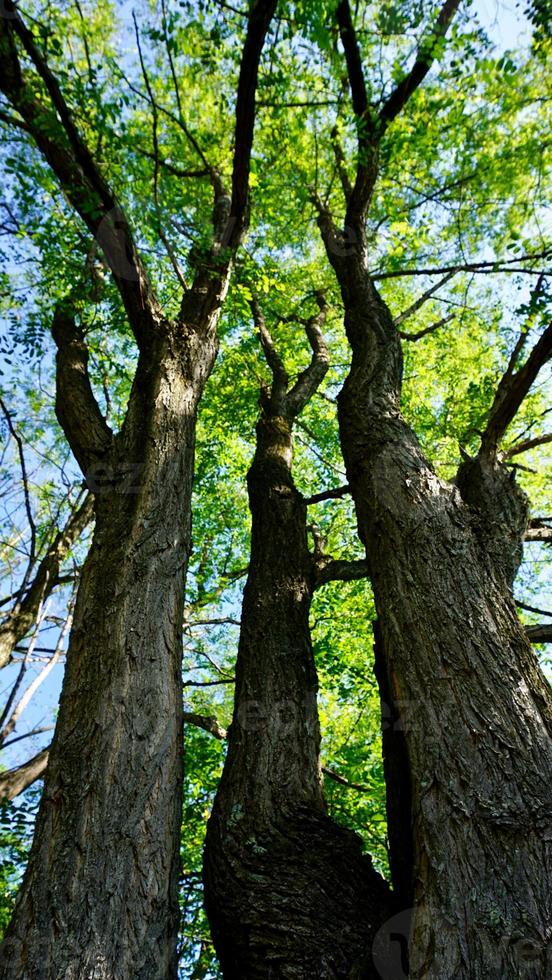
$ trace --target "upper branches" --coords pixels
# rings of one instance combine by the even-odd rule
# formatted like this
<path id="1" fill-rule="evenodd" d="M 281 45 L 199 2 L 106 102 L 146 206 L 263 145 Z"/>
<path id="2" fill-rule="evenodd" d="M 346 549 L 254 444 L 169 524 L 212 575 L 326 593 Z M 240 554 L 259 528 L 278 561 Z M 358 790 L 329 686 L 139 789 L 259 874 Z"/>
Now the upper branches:
<path id="1" fill-rule="evenodd" d="M 249 183 L 251 156 L 255 119 L 255 103 L 260 60 L 267 32 L 275 10 L 277 0 L 254 0 L 249 16 L 247 32 L 242 55 L 237 92 L 234 149 L 232 180 L 232 194 L 228 224 L 227 238 L 224 244 L 233 249 L 239 244 L 248 224 L 249 216 Z"/>
<path id="2" fill-rule="evenodd" d="M 525 333 L 521 334 L 512 354 L 507 369 L 498 386 L 481 442 L 481 455 L 490 458 L 495 458 L 501 440 L 524 400 L 541 369 L 552 356 L 552 323 L 547 326 L 525 362 L 516 372 L 515 365 L 525 340 Z M 523 451 L 519 446 L 517 452 Z"/>
<path id="3" fill-rule="evenodd" d="M 6 0 L 5 7 L 10 16 L 0 18 L 0 54 L 4 63 L 0 79 L 0 88 L 13 107 L 21 116 L 29 133 L 59 181 L 67 198 L 100 245 L 118 288 L 139 347 L 144 347 L 161 312 L 142 261 L 134 242 L 129 223 L 112 190 L 104 178 L 76 126 L 57 79 L 11 0 Z M 36 80 L 22 67 L 18 44 L 22 47 L 48 94 L 49 104 L 37 94 Z"/>
<path id="4" fill-rule="evenodd" d="M 377 113 L 369 103 L 361 54 L 348 0 L 341 0 L 336 9 L 336 16 L 341 40 L 345 55 L 353 109 L 356 118 L 358 146 L 356 175 L 353 188 L 348 196 L 346 226 L 355 229 L 360 225 L 367 211 L 377 175 L 377 160 L 379 143 L 387 127 L 402 110 L 428 73 L 435 59 L 440 42 L 445 35 L 459 6 L 460 0 L 446 0 L 430 32 L 423 40 L 412 68 L 402 79 Z"/>
<path id="5" fill-rule="evenodd" d="M 256 111 L 256 94 L 260 61 L 266 37 L 278 0 L 254 0 L 249 14 L 246 36 L 242 53 L 237 91 L 231 190 L 230 196 L 221 177 L 216 168 L 208 167 L 214 193 L 213 222 L 213 241 L 206 258 L 197 263 L 197 272 L 191 287 L 184 294 L 179 318 L 200 332 L 209 328 L 220 307 L 228 281 L 228 273 L 234 256 L 248 228 L 249 220 L 250 167 Z"/>
<path id="6" fill-rule="evenodd" d="M 272 374 L 272 384 L 270 390 L 263 389 L 263 404 L 274 412 L 283 416 L 292 421 L 300 414 L 320 385 L 329 368 L 329 354 L 322 333 L 322 328 L 327 315 L 327 305 L 324 293 L 316 290 L 315 299 L 319 309 L 317 313 L 302 322 L 312 351 L 312 357 L 309 366 L 301 372 L 293 386 L 288 390 L 289 376 L 277 351 L 263 315 L 256 300 L 253 300 L 251 306 L 255 324 L 258 330 L 265 357 Z"/>

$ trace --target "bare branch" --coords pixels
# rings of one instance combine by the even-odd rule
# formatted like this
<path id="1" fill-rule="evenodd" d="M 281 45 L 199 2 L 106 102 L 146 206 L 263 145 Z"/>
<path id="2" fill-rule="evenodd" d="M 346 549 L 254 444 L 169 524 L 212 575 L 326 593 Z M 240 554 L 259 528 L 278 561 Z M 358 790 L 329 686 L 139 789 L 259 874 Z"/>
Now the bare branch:
<path id="1" fill-rule="evenodd" d="M 507 459 L 543 445 L 552 442 L 552 433 L 546 434 L 522 441 L 514 444 L 505 451 L 504 458 Z"/>
<path id="2" fill-rule="evenodd" d="M 369 578 L 370 573 L 368 564 L 366 560 L 362 559 L 351 561 L 346 560 L 332 559 L 326 556 L 314 563 L 315 581 L 314 588 L 317 589 L 323 585 L 331 581 L 352 581 Z"/>
<path id="3" fill-rule="evenodd" d="M 10 413 L 2 398 L 0 398 L 0 408 L 5 418 L 9 431 L 17 446 L 23 485 L 25 508 L 31 537 L 30 539 L 29 560 L 21 588 L 25 588 L 34 563 L 36 552 L 36 529 L 30 499 L 29 483 L 24 450 L 23 441 L 16 428 Z"/>
<path id="4" fill-rule="evenodd" d="M 424 304 L 456 274 L 454 270 L 449 272 L 441 279 L 430 287 L 413 303 L 393 320 L 396 327 L 402 324 L 408 318 L 418 311 Z"/>
<path id="5" fill-rule="evenodd" d="M 552 543 L 552 527 L 549 527 L 545 524 L 533 524 L 528 527 L 523 537 L 524 541 L 544 541 L 548 543 Z"/>
<path id="6" fill-rule="evenodd" d="M 353 189 L 348 172 L 345 157 L 341 146 L 338 139 L 337 125 L 331 130 L 331 141 L 338 173 L 346 202 L 349 202 Z"/>
<path id="7" fill-rule="evenodd" d="M 457 316 L 454 313 L 440 319 L 426 328 L 414 333 L 399 331 L 399 336 L 404 340 L 411 342 L 415 342 L 432 333 L 451 322 Z"/>
<path id="8" fill-rule="evenodd" d="M 347 484 L 340 487 L 321 492 L 305 499 L 306 506 L 308 506 L 331 499 L 339 499 L 351 493 L 350 486 Z"/>
<path id="9" fill-rule="evenodd" d="M 17 768 L 4 772 L 0 773 L 0 799 L 11 801 L 35 782 L 44 775 L 48 763 L 49 749 L 47 748 L 40 752 L 30 760 Z"/>
<path id="10" fill-rule="evenodd" d="M 341 775 L 334 770 L 327 767 L 322 767 L 322 771 L 324 775 L 336 782 L 350 789 L 369 794 L 373 793 L 373 788 L 368 786 L 351 781 Z"/>
<path id="11" fill-rule="evenodd" d="M 388 272 L 376 270 L 370 274 L 373 280 L 382 281 L 387 279 L 423 275 L 442 275 L 448 273 L 468 272 L 481 273 L 524 273 L 541 277 L 544 273 L 540 270 L 527 269 L 516 266 L 516 263 L 528 262 L 550 258 L 552 254 L 550 247 L 544 251 L 538 253 L 528 254 L 514 258 L 500 261 L 487 261 L 468 263 L 461 263 L 432 268 L 416 268 L 390 271 Z"/>
<path id="12" fill-rule="evenodd" d="M 220 740 L 227 740 L 227 730 L 221 726 L 215 716 L 202 716 L 188 711 L 184 711 L 183 716 L 184 723 L 191 724 L 202 729 L 211 734 L 216 738 Z"/>
<path id="13" fill-rule="evenodd" d="M 60 658 L 64 648 L 64 641 L 67 634 L 70 629 L 72 621 L 72 614 L 70 613 L 60 633 L 55 649 L 54 654 L 24 692 L 21 698 L 13 708 L 9 717 L 0 733 L 0 744 L 3 744 L 16 726 L 18 720 L 32 699 L 36 691 L 42 684 Z"/>
<path id="14" fill-rule="evenodd" d="M 250 304 L 255 325 L 259 335 L 265 358 L 272 374 L 271 398 L 276 404 L 280 405 L 286 393 L 289 378 L 284 365 L 277 351 L 272 337 L 266 324 L 266 320 L 259 306 L 257 299 L 253 298 Z"/>

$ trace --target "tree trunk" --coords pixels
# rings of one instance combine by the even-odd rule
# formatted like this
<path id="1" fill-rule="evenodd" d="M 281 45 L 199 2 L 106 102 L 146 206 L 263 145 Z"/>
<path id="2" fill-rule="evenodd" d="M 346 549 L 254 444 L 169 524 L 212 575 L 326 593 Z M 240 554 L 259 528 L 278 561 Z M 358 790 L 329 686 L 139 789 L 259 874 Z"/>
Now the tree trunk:
<path id="1" fill-rule="evenodd" d="M 0 958 L 1 980 L 81 980 L 85 977 L 108 980 L 164 980 L 176 976 L 177 896 L 181 815 L 181 639 L 186 565 L 190 549 L 190 512 L 196 407 L 216 353 L 212 330 L 202 341 L 194 334 L 178 344 L 169 328 L 139 365 L 126 422 L 103 465 L 95 468 L 96 527 L 79 586 L 60 708 L 30 860 Z"/>
<path id="2" fill-rule="evenodd" d="M 549 690 L 516 615 L 510 591 L 526 517 L 526 506 L 518 488 L 499 466 L 489 468 L 481 459 L 461 468 L 457 486 L 438 479 L 399 410 L 402 363 L 400 344 L 390 313 L 370 281 L 363 258 L 356 255 L 337 268 L 345 306 L 347 334 L 353 350 L 352 367 L 339 398 L 339 421 L 343 452 L 362 539 L 366 547 L 380 625 L 383 691 L 387 686 L 401 720 L 387 768 L 387 779 L 405 781 L 404 761 L 410 781 L 412 848 L 394 846 L 394 884 L 404 897 L 412 888 L 414 903 L 410 941 L 410 977 L 440 979 L 453 977 L 486 980 L 550 977 L 552 970 L 550 911 L 552 787 L 552 704 Z M 401 797 L 396 785 L 390 787 L 391 799 Z"/>
<path id="3" fill-rule="evenodd" d="M 363 960 L 376 928 L 389 914 L 389 889 L 362 852 L 359 837 L 334 823 L 326 813 L 321 784 L 316 674 L 309 628 L 309 612 L 314 584 L 313 560 L 308 548 L 305 502 L 293 484 L 291 473 L 291 419 L 265 403 L 257 431 L 257 450 L 248 477 L 252 530 L 250 569 L 244 595 L 237 667 L 234 715 L 229 734 L 228 756 L 208 827 L 205 860 L 206 907 L 225 980 L 264 980 L 268 977 L 304 979 L 378 975 L 364 969 Z"/>

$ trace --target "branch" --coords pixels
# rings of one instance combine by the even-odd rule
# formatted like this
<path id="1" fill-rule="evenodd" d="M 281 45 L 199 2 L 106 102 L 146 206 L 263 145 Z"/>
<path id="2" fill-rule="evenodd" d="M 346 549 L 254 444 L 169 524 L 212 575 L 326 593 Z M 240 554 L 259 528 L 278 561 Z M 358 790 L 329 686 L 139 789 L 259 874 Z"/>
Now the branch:
<path id="1" fill-rule="evenodd" d="M 4 725 L 0 734 L 0 745 L 2 745 L 15 728 L 19 718 L 26 708 L 36 691 L 42 684 L 60 658 L 64 648 L 64 643 L 65 637 L 70 629 L 72 622 L 72 613 L 70 613 L 59 635 L 53 655 L 40 672 L 33 680 L 11 712 L 10 716 Z"/>
<path id="2" fill-rule="evenodd" d="M 325 776 L 346 787 L 363 793 L 372 794 L 374 789 L 371 787 L 353 782 L 347 779 L 332 769 L 324 766 L 321 769 Z"/>
<path id="3" fill-rule="evenodd" d="M 482 435 L 480 452 L 490 458 L 495 456 L 501 439 L 512 421 L 534 382 L 540 370 L 552 356 L 552 322 L 545 330 L 531 352 L 525 363 L 517 372 L 513 371 L 514 361 L 511 357 L 508 368 L 498 386 L 485 430 Z"/>
<path id="4" fill-rule="evenodd" d="M 211 734 L 216 738 L 220 740 L 226 740 L 228 735 L 227 730 L 220 725 L 215 716 L 202 716 L 188 711 L 184 711 L 183 716 L 184 723 L 191 724 L 202 729 Z"/>
<path id="5" fill-rule="evenodd" d="M 460 0 L 446 0 L 438 15 L 434 28 L 431 33 L 422 40 L 419 49 L 419 53 L 409 73 L 404 77 L 384 104 L 379 114 L 379 118 L 383 132 L 402 110 L 408 101 L 427 75 L 439 51 L 440 41 L 444 38 L 460 4 Z"/>
<path id="6" fill-rule="evenodd" d="M 531 643 L 552 643 L 552 624 L 539 624 L 534 626 L 526 627 L 525 631 L 527 637 Z"/>
<path id="7" fill-rule="evenodd" d="M 9 16 L 0 18 L 0 54 L 4 63 L 0 76 L 0 87 L 13 108 L 21 115 L 30 134 L 59 181 L 68 199 L 99 243 L 111 270 L 139 346 L 145 346 L 153 326 L 161 316 L 161 311 L 149 282 L 143 263 L 135 246 L 129 224 L 111 189 L 102 176 L 89 150 L 77 130 L 58 83 L 36 45 L 33 36 L 22 20 L 12 0 L 5 0 L 5 9 Z M 36 96 L 36 84 L 23 73 L 15 42 L 16 34 L 45 86 L 50 98 L 50 109 Z"/>
<path id="8" fill-rule="evenodd" d="M 528 527 L 525 532 L 524 536 L 524 540 L 531 541 L 552 542 L 552 526 L 537 520 L 531 520 Z"/>
<path id="9" fill-rule="evenodd" d="M 515 263 L 549 258 L 552 254 L 550 248 L 539 253 L 529 254 L 523 256 L 505 260 L 500 263 L 496 261 L 487 261 L 468 263 L 460 263 L 453 265 L 431 268 L 418 268 L 381 272 L 375 271 L 371 273 L 371 279 L 381 281 L 386 279 L 422 275 L 442 275 L 448 273 L 455 273 L 464 271 L 478 273 L 502 273 L 506 272 L 517 273 L 525 273 L 540 276 L 544 275 L 542 271 L 515 267 Z"/>
<path id="10" fill-rule="evenodd" d="M 237 91 L 233 165 L 232 176 L 232 193 L 227 233 L 222 244 L 234 251 L 240 243 L 249 224 L 249 183 L 250 165 L 255 119 L 255 102 L 260 60 L 269 26 L 276 8 L 276 0 L 253 0 L 248 21 L 247 32 L 242 55 Z"/>
<path id="11" fill-rule="evenodd" d="M 258 333 L 265 358 L 272 374 L 272 383 L 270 396 L 275 405 L 281 405 L 286 394 L 289 378 L 283 362 L 278 353 L 262 312 L 255 296 L 250 304 L 255 325 Z"/>
<path id="12" fill-rule="evenodd" d="M 522 441 L 511 446 L 504 454 L 504 458 L 508 459 L 514 456 L 538 447 L 545 444 L 552 442 L 552 432 L 544 435 Z"/>
<path id="13" fill-rule="evenodd" d="M 342 0 L 335 11 L 341 40 L 344 50 L 353 108 L 357 124 L 357 166 L 354 186 L 348 196 L 346 220 L 346 226 L 357 227 L 366 213 L 377 175 L 377 152 L 380 133 L 375 126 L 368 100 L 365 80 L 360 51 L 348 0 Z"/>
<path id="14" fill-rule="evenodd" d="M 228 731 L 220 725 L 215 716 L 206 716 L 198 715 L 192 712 L 184 711 L 184 722 L 198 727 L 222 741 L 227 740 L 228 736 Z M 350 781 L 332 769 L 322 766 L 321 768 L 324 775 L 344 786 L 362 792 L 372 792 L 369 787 Z"/>
<path id="15" fill-rule="evenodd" d="M 440 280 L 427 289 L 422 295 L 403 312 L 393 319 L 396 328 L 416 312 L 440 289 L 457 273 L 454 270 L 449 272 Z"/>
<path id="16" fill-rule="evenodd" d="M 325 321 L 327 313 L 327 305 L 324 293 L 318 290 L 314 296 L 320 311 L 308 319 L 305 325 L 305 331 L 313 353 L 309 366 L 300 374 L 291 390 L 286 397 L 286 408 L 293 418 L 299 415 L 317 390 L 328 371 L 330 362 L 329 355 L 322 333 L 322 327 Z"/>
<path id="17" fill-rule="evenodd" d="M 313 587 L 316 589 L 331 581 L 353 581 L 361 579 L 369 578 L 370 574 L 369 567 L 367 561 L 363 559 L 353 561 L 330 559 L 325 556 L 320 560 L 316 561 L 314 565 L 315 582 Z"/>
<path id="18" fill-rule="evenodd" d="M 442 318 L 431 325 L 417 332 L 413 333 L 399 331 L 399 336 L 404 340 L 411 342 L 415 342 L 432 333 L 449 323 L 455 318 L 456 314 L 454 313 Z"/>
<path id="19" fill-rule="evenodd" d="M 56 369 L 56 415 L 85 477 L 92 466 L 104 457 L 111 447 L 113 434 L 101 412 L 92 390 L 88 373 L 88 350 L 82 331 L 76 324 L 74 317 L 67 309 L 67 300 L 56 305 L 52 326 L 52 334 L 57 347 Z"/>
<path id="20" fill-rule="evenodd" d="M 43 776 L 48 763 L 49 750 L 47 747 L 26 763 L 14 769 L 0 773 L 0 799 L 11 801 L 30 786 L 37 780 Z"/>
<path id="21" fill-rule="evenodd" d="M 31 536 L 29 554 L 29 560 L 23 581 L 22 586 L 26 586 L 31 569 L 34 563 L 36 552 L 36 528 L 31 506 L 28 477 L 24 450 L 23 441 L 16 429 L 11 414 L 1 397 L 0 399 L 0 407 L 5 418 L 9 431 L 17 446 L 23 485 L 25 508 Z"/>
<path id="22" fill-rule="evenodd" d="M 305 499 L 305 504 L 308 506 L 330 499 L 339 499 L 351 493 L 349 483 L 340 487 L 321 492 Z"/>
<path id="23" fill-rule="evenodd" d="M 93 503 L 91 494 L 87 494 L 79 508 L 71 515 L 64 528 L 58 532 L 39 565 L 32 582 L 23 598 L 17 601 L 14 607 L 0 626 L 0 669 L 9 662 L 17 645 L 27 634 L 37 619 L 40 610 L 58 582 L 59 571 L 61 564 L 69 552 L 93 517 Z"/>

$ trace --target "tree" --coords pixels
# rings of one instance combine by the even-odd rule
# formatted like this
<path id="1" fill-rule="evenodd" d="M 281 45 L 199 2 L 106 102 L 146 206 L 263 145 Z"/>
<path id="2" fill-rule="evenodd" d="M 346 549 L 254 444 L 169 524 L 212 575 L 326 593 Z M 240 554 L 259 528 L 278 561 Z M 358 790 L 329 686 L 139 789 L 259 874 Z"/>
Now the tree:
<path id="1" fill-rule="evenodd" d="M 547 976 L 545 862 L 536 866 L 546 835 L 549 696 L 511 599 L 522 543 L 539 559 L 549 535 L 549 492 L 537 467 L 547 446 L 548 243 L 536 215 L 548 187 L 542 156 L 548 106 L 539 77 L 549 45 L 540 15 L 531 48 L 495 53 L 476 19 L 430 4 L 367 7 L 307 2 L 280 6 L 261 85 L 251 180 L 255 205 L 246 249 L 231 249 L 234 273 L 219 325 L 222 355 L 200 405 L 196 476 L 194 555 L 182 618 L 182 583 L 161 520 L 187 497 L 190 483 L 164 480 L 177 448 L 147 459 L 148 486 L 164 484 L 145 564 L 121 564 L 125 523 L 141 513 L 143 443 L 125 460 L 126 500 L 112 492 L 120 471 L 96 450 L 117 424 L 120 450 L 144 396 L 132 379 L 134 349 L 121 308 L 132 303 L 132 287 L 105 277 L 81 223 L 57 200 L 39 216 L 34 198 L 54 185 L 37 154 L 31 179 L 24 166 L 31 151 L 24 114 L 2 109 L 5 125 L 16 141 L 14 175 L 19 190 L 10 229 L 32 226 L 42 279 L 64 270 L 39 319 L 54 315 L 60 378 L 87 372 L 92 384 L 59 401 L 58 417 L 68 431 L 87 419 L 90 390 L 104 391 L 101 414 L 76 448 L 105 524 L 118 510 L 104 563 L 82 573 L 81 594 L 96 578 L 99 607 L 109 589 L 104 572 L 109 564 L 124 597 L 144 581 L 160 601 L 164 574 L 174 597 L 173 645 L 185 639 L 187 772 L 181 894 L 185 915 L 178 949 L 188 977 L 212 976 L 218 971 L 200 909 L 199 852 L 227 741 L 228 753 L 209 828 L 205 875 L 212 931 L 225 975 L 266 975 L 267 964 L 288 975 L 407 975 L 397 938 L 410 939 L 410 975 Z M 239 9 L 213 3 L 176 14 L 161 4 L 151 28 L 136 19 L 134 64 L 106 55 L 112 78 L 96 71 L 94 51 L 104 50 L 106 15 L 100 7 L 84 34 L 78 10 L 32 28 L 95 155 L 125 198 L 127 219 L 117 219 L 115 247 L 132 222 L 164 315 L 177 323 L 181 304 L 174 287 L 203 271 L 212 231 L 206 185 L 217 185 L 233 94 L 227 65 L 237 66 L 246 21 Z M 108 605 L 83 685 L 109 703 L 136 767 L 109 756 L 96 713 L 71 699 L 71 658 L 92 640 L 87 620 L 72 642 L 62 714 L 83 729 L 78 736 L 59 725 L 52 754 L 93 744 L 98 776 L 87 799 L 99 803 L 109 774 L 120 777 L 120 808 L 147 789 L 155 773 L 139 725 L 159 723 L 167 702 L 129 698 L 121 711 L 119 676 L 96 645 L 119 621 Z M 288 401 L 313 374 L 304 365 L 304 335 L 323 293 L 329 369 L 322 380 L 323 346 L 316 333 L 318 386 L 303 405 Z M 175 851 L 178 796 L 174 781 L 158 799 L 158 860 Z M 256 447 L 252 435 L 258 387 L 256 343 L 250 327 L 251 301 L 274 378 L 263 392 Z M 526 620 L 541 614 L 537 576 L 524 567 L 515 580 Z M 298 709 L 265 713 L 250 727 L 251 695 L 255 703 L 291 701 Z M 72 787 L 79 775 L 75 758 L 47 778 Z M 66 31 L 79 51 L 75 70 L 54 40 Z M 361 832 L 377 870 L 392 879 L 390 892 L 345 826 Z M 43 104 L 50 100 L 22 48 L 16 48 Z M 244 477 L 255 449 L 248 488 L 253 530 L 250 556 Z M 373 600 L 380 707 L 371 675 Z M 22 570 L 10 592 L 23 602 L 29 590 Z M 147 649 L 156 650 L 157 622 L 148 612 Z M 161 375 L 168 402 L 177 395 L 176 375 Z M 64 525 L 50 520 L 40 557 Z M 136 378 L 150 377 L 148 354 L 140 353 Z M 325 814 L 319 766 L 318 715 L 322 734 Z M 527 635 L 537 642 L 550 628 L 533 622 Z M 376 737 L 381 714 L 386 787 Z M 131 948 L 123 972 L 141 975 Z M 183 260 L 181 238 L 191 234 L 195 245 Z M 349 927 L 345 941 L 332 935 L 336 921 Z M 105 882 L 94 881 L 101 919 Z M 351 496 L 366 557 L 357 546 Z M 142 922 L 158 919 L 157 909 L 141 909 Z M 16 415 L 13 431 L 35 437 Z M 173 656 L 173 703 L 180 685 Z M 97 827 L 113 827 L 104 807 Z M 340 327 L 343 313 L 353 359 Z M 26 659 L 33 641 L 19 638 Z M 383 826 L 386 789 L 389 843 Z M 170 969 L 152 952 L 162 976 Z M 233 636 L 241 634 L 236 666 Z"/>
<path id="2" fill-rule="evenodd" d="M 259 60 L 275 4 L 259 0 L 250 10 L 238 82 L 231 197 L 216 169 L 209 170 L 214 192 L 213 231 L 209 247 L 193 259 L 193 282 L 184 291 L 178 316 L 169 320 L 159 303 L 125 214 L 74 122 L 59 83 L 35 37 L 11 2 L 0 20 L 1 86 L 23 129 L 34 140 L 84 225 L 101 245 L 140 353 L 124 422 L 116 435 L 107 424 L 94 396 L 88 373 L 88 353 L 77 304 L 90 302 L 89 272 L 55 307 L 51 332 L 57 347 L 56 414 L 84 476 L 95 481 L 95 536 L 80 579 L 63 693 L 31 855 L 2 953 L 1 976 L 42 975 L 45 960 L 49 974 L 166 977 L 176 971 L 177 895 L 181 770 L 181 633 L 186 565 L 190 547 L 190 508 L 197 404 L 216 357 L 216 328 L 235 252 L 247 226 L 249 174 Z"/>

